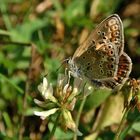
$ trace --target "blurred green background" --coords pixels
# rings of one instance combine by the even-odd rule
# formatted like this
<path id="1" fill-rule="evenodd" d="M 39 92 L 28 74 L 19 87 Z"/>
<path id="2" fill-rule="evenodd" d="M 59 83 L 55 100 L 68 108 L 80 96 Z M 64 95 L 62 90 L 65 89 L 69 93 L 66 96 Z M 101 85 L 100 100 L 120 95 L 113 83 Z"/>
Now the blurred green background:
<path id="1" fill-rule="evenodd" d="M 58 72 L 57 69 L 61 64 L 62 61 L 70 56 L 72 56 L 82 38 L 92 30 L 105 18 L 110 15 L 116 13 L 121 17 L 124 26 L 125 42 L 125 50 L 131 58 L 133 63 L 133 68 L 130 77 L 138 79 L 140 76 L 140 0 L 64 0 L 28 0 L 30 1 L 22 0 L 1 0 L 0 3 L 0 139 L 4 140 L 13 139 L 19 139 L 19 133 L 23 132 L 22 139 L 40 140 L 40 139 L 44 140 L 47 138 L 52 122 L 49 124 L 49 119 L 44 121 L 33 115 L 33 112 L 37 107 L 33 101 L 33 99 L 38 97 L 37 85 L 42 81 L 42 77 L 47 74 L 49 81 L 55 86 L 56 84 L 58 73 L 64 73 L 64 66 Z M 97 91 L 98 93 L 88 97 L 84 107 L 80 121 L 79 130 L 83 133 L 83 137 L 78 137 L 78 139 L 83 139 L 90 134 L 96 117 L 100 108 L 100 106 L 108 96 L 108 93 L 103 93 L 106 91 Z M 128 125 L 124 132 L 124 139 L 133 139 L 137 140 L 140 139 L 140 135 L 139 114 L 137 110 L 135 110 L 128 115 Z M 102 126 L 103 129 L 97 137 L 98 140 L 109 140 L 113 139 L 115 127 L 114 121 L 108 125 Z M 63 129 L 58 128 L 53 139 L 73 139 L 73 134 L 71 131 L 63 132 Z M 78 101 L 76 107 L 73 112 L 73 117 L 75 118 L 81 100 Z"/>

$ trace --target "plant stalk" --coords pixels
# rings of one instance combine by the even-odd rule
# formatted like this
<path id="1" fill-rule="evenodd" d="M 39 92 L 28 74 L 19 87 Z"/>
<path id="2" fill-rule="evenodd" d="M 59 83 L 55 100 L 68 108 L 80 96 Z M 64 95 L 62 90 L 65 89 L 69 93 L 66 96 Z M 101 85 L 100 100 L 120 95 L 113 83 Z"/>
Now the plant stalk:
<path id="1" fill-rule="evenodd" d="M 124 122 L 129 111 L 129 109 L 127 107 L 124 111 L 124 114 L 118 128 L 116 132 L 116 134 L 114 138 L 114 140 L 120 140 L 120 135 L 122 131 Z"/>
<path id="2" fill-rule="evenodd" d="M 85 103 L 87 96 L 84 96 L 84 98 L 81 103 L 77 116 L 76 121 L 76 125 L 78 128 L 79 125 L 80 117 Z M 74 134 L 74 136 L 73 140 L 77 140 L 77 134 Z"/>
<path id="3" fill-rule="evenodd" d="M 58 122 L 61 112 L 58 112 L 58 116 L 57 116 L 52 130 L 49 137 L 49 140 L 52 140 L 52 138 L 54 135 L 56 128 L 58 124 Z"/>

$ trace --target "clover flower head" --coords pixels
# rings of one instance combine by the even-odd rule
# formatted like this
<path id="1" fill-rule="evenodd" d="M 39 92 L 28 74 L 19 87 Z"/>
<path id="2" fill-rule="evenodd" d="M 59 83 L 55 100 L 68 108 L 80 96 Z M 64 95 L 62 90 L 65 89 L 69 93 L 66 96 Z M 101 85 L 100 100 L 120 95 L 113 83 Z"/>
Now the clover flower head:
<path id="1" fill-rule="evenodd" d="M 46 77 L 43 78 L 43 81 L 40 85 L 39 83 L 38 89 L 42 96 L 44 100 L 45 101 L 39 101 L 38 99 L 34 99 L 34 102 L 44 109 L 46 108 L 46 110 L 40 111 L 34 111 L 34 113 L 36 116 L 40 116 L 41 119 L 45 119 L 51 115 L 53 115 L 57 113 L 59 111 L 61 115 L 60 114 L 60 119 L 58 120 L 61 126 L 64 126 L 65 130 L 70 129 L 79 135 L 81 135 L 81 133 L 78 129 L 72 117 L 71 112 L 74 108 L 77 100 L 76 96 L 77 96 L 79 92 L 77 87 L 76 86 L 72 87 L 72 86 L 68 84 L 68 76 L 61 74 L 59 74 L 57 84 L 55 90 L 53 88 L 51 83 L 50 85 Z"/>

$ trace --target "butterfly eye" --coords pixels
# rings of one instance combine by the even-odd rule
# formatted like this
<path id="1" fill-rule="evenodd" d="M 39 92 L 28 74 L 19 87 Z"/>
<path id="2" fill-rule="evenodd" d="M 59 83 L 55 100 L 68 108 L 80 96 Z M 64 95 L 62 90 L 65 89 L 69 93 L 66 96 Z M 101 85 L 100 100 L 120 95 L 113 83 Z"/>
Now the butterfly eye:
<path id="1" fill-rule="evenodd" d="M 83 59 L 85 59 L 85 56 L 83 56 Z"/>

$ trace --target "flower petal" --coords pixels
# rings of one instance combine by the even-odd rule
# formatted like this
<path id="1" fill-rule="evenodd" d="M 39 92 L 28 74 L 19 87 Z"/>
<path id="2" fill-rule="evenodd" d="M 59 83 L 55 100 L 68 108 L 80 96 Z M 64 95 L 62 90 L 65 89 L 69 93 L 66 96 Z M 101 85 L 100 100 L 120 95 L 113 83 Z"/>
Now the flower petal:
<path id="1" fill-rule="evenodd" d="M 46 77 L 44 77 L 43 80 L 43 87 L 48 87 L 48 82 Z"/>
<path id="2" fill-rule="evenodd" d="M 42 120 L 43 119 L 44 119 L 49 116 L 55 113 L 59 108 L 55 108 L 45 111 L 34 111 L 34 113 L 36 116 L 40 116 Z"/>
<path id="3" fill-rule="evenodd" d="M 65 95 L 66 94 L 68 89 L 70 85 L 68 84 L 66 84 L 63 89 L 63 94 Z"/>
<path id="4" fill-rule="evenodd" d="M 62 87 L 67 84 L 68 78 L 68 76 L 63 74 L 59 74 L 58 76 L 57 85 L 58 87 Z"/>
<path id="5" fill-rule="evenodd" d="M 64 112 L 63 110 L 63 115 L 64 119 L 65 127 L 70 129 L 75 132 L 78 136 L 82 136 L 82 134 L 78 129 L 74 121 L 70 112 L 71 111 L 66 110 Z"/>
<path id="6" fill-rule="evenodd" d="M 41 94 L 43 89 L 43 84 L 42 83 L 38 85 L 38 89 Z"/>
<path id="7" fill-rule="evenodd" d="M 43 107 L 47 107 L 47 105 L 45 101 L 41 101 L 37 99 L 34 99 L 34 102 L 39 106 L 45 108 Z"/>
<path id="8" fill-rule="evenodd" d="M 52 95 L 48 95 L 47 99 L 48 99 L 52 102 L 59 104 L 58 100 L 53 96 Z"/>
<path id="9" fill-rule="evenodd" d="M 49 95 L 53 95 L 53 88 L 51 84 L 50 84 L 44 92 L 44 96 L 46 100 L 47 99 Z"/>
<path id="10" fill-rule="evenodd" d="M 74 108 L 76 103 L 76 99 L 75 96 L 71 102 L 70 102 L 68 106 L 70 107 L 68 109 L 72 111 Z"/>
<path id="11" fill-rule="evenodd" d="M 41 93 L 44 98 L 47 99 L 49 95 L 53 95 L 53 88 L 51 84 L 49 84 L 46 77 L 43 78 L 43 84 L 42 82 L 39 86 L 38 84 L 38 89 Z"/>
<path id="12" fill-rule="evenodd" d="M 46 103 L 43 101 L 37 100 L 39 99 L 34 99 L 34 102 L 39 105 Z"/>

